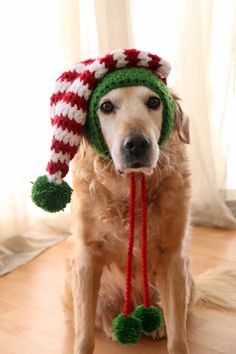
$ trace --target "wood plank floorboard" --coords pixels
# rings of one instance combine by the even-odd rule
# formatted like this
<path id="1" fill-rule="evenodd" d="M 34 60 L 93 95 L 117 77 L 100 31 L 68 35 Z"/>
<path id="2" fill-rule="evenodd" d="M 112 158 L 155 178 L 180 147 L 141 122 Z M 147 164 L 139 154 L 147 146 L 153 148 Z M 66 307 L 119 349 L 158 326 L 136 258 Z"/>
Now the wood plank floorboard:
<path id="1" fill-rule="evenodd" d="M 0 279 L 0 354 L 72 354 L 73 332 L 64 319 L 63 309 L 61 303 L 61 298 L 63 291 L 65 272 L 65 259 L 71 253 L 72 243 L 69 239 L 48 250 L 32 261 Z M 190 354 L 236 354 L 236 312 L 210 307 L 199 307 L 189 316 L 188 325 L 188 338 L 190 350 Z M 192 231 L 192 237 L 189 248 L 193 274 L 196 275 L 211 267 L 222 265 L 236 268 L 236 231 L 202 227 L 195 227 Z M 139 344 L 130 346 L 121 346 L 105 338 L 102 333 L 96 333 L 96 346 L 94 354 L 167 354 L 166 345 L 166 340 L 155 342 L 147 338 L 142 339 Z"/>

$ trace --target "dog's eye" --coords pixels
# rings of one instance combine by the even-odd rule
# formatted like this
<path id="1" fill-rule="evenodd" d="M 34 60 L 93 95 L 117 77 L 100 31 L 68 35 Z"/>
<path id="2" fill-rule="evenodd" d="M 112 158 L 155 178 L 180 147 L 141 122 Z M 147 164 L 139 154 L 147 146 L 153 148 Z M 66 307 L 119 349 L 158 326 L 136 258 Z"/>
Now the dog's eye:
<path id="1" fill-rule="evenodd" d="M 101 111 L 106 114 L 112 113 L 114 110 L 114 106 L 111 101 L 106 101 L 102 103 L 100 107 Z"/>
<path id="2" fill-rule="evenodd" d="M 149 98 L 146 104 L 149 109 L 153 109 L 154 110 L 158 108 L 159 108 L 159 107 L 161 103 L 161 101 L 159 97 L 153 96 Z"/>

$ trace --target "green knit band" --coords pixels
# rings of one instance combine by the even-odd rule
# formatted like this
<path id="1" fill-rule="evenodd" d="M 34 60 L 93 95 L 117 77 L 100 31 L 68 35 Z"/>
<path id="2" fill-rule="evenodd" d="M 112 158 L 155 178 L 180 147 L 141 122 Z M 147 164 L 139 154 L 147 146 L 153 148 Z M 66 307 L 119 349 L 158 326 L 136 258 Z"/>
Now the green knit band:
<path id="1" fill-rule="evenodd" d="M 107 74 L 103 78 L 96 86 L 91 96 L 89 103 L 88 114 L 85 126 L 85 133 L 91 146 L 92 146 L 99 155 L 106 159 L 111 159 L 111 157 L 102 135 L 101 129 L 97 112 L 99 107 L 99 103 L 102 97 L 110 91 L 119 87 L 138 86 L 145 86 L 158 94 L 163 104 L 163 118 L 161 134 L 158 144 L 161 145 L 166 142 L 170 134 L 174 124 L 174 104 L 173 99 L 165 84 L 155 75 L 149 70 L 142 68 L 125 68 L 123 69 L 118 69 Z"/>

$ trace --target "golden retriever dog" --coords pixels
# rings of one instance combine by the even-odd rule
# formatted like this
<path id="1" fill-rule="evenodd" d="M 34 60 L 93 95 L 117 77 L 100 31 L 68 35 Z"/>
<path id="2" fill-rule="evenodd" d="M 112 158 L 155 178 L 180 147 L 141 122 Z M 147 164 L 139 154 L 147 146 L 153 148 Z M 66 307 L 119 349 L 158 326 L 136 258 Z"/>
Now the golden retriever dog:
<path id="1" fill-rule="evenodd" d="M 158 145 L 162 123 L 162 103 L 157 94 L 145 87 L 137 86 L 114 89 L 100 99 L 98 111 L 102 133 L 112 158 L 111 161 L 103 159 L 91 148 L 84 137 L 83 148 L 77 153 L 73 163 L 73 194 L 72 201 L 73 231 L 76 241 L 69 274 L 66 284 L 66 306 L 72 305 L 75 338 L 74 345 L 74 354 L 92 354 L 94 349 L 94 335 L 95 327 L 101 329 L 107 337 L 112 338 L 111 328 L 112 320 L 122 311 L 124 303 L 129 203 L 129 173 L 134 171 L 138 182 L 141 173 L 146 174 L 147 192 L 148 272 L 150 291 L 150 302 L 163 308 L 165 324 L 151 335 L 155 340 L 168 335 L 168 353 L 173 354 L 189 354 L 186 336 L 186 324 L 188 308 L 201 300 L 212 302 L 225 307 L 236 308 L 236 297 L 226 298 L 230 290 L 233 295 L 236 284 L 235 275 L 229 272 L 211 271 L 194 281 L 191 274 L 186 248 L 189 236 L 191 177 L 186 147 L 189 142 L 189 123 L 178 102 L 178 98 L 173 94 L 175 105 L 175 123 L 174 128 L 166 144 L 160 147 Z M 140 241 L 141 225 L 140 192 L 137 187 L 136 200 L 136 220 L 133 267 L 132 290 L 132 307 L 142 304 L 142 291 Z M 227 289 L 222 285 L 228 283 Z M 150 105 L 147 110 L 147 101 Z"/>

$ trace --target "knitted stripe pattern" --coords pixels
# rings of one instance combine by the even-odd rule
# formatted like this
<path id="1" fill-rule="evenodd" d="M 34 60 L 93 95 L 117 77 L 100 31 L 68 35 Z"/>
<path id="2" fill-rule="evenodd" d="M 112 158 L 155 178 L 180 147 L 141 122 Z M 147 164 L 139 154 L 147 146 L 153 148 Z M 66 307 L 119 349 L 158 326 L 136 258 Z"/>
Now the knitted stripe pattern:
<path id="1" fill-rule="evenodd" d="M 85 126 L 86 127 L 85 132 L 90 144 L 100 156 L 106 159 L 111 159 L 110 154 L 105 143 L 101 130 L 97 112 L 99 107 L 99 101 L 105 94 L 118 87 L 139 86 L 143 86 L 147 87 L 158 94 L 163 104 L 163 113 L 162 128 L 159 141 L 160 145 L 166 142 L 174 124 L 174 106 L 173 99 L 166 86 L 157 76 L 147 69 L 141 68 L 124 68 L 107 73 L 96 86 L 92 94 L 89 102 L 88 115 Z"/>
<path id="2" fill-rule="evenodd" d="M 109 72 L 114 70 L 123 68 L 142 67 L 150 70 L 166 84 L 166 79 L 170 71 L 170 64 L 158 56 L 150 53 L 133 49 L 122 49 L 99 58 L 83 61 L 76 65 L 70 70 L 62 74 L 57 80 L 55 90 L 51 98 L 51 110 L 50 115 L 53 128 L 53 136 L 51 148 L 51 156 L 46 168 L 48 181 L 57 184 L 61 184 L 69 169 L 69 162 L 72 160 L 78 149 L 84 129 L 88 110 L 88 103 L 96 84 Z"/>

